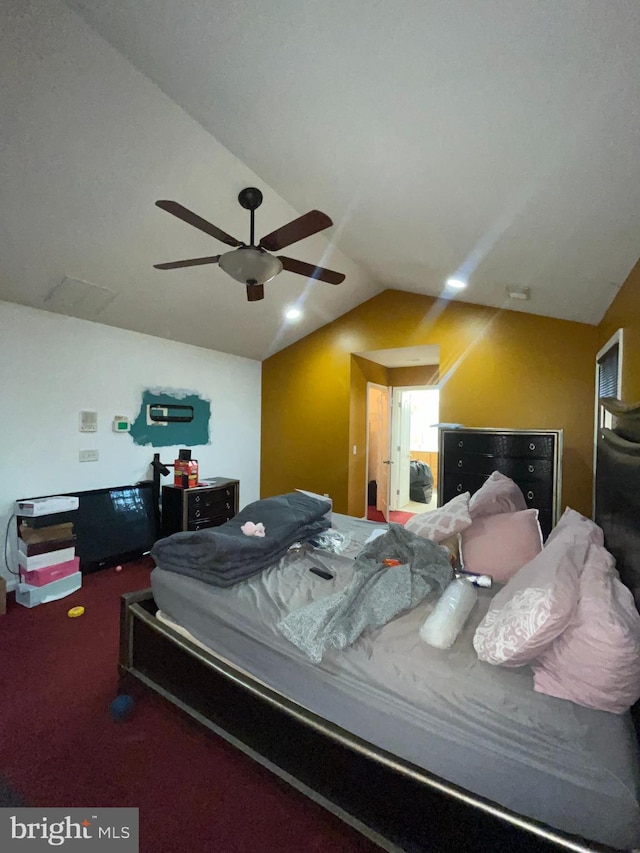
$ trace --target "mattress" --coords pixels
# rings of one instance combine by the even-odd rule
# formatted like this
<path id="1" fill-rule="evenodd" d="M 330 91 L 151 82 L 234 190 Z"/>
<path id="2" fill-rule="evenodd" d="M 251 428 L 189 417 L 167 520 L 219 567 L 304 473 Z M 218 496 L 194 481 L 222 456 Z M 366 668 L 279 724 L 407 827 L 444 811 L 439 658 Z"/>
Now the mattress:
<path id="1" fill-rule="evenodd" d="M 478 660 L 472 645 L 473 634 L 489 605 L 493 591 L 479 589 L 478 602 L 452 649 L 435 649 L 420 640 L 419 629 L 435 603 L 426 601 L 379 629 L 369 631 L 348 649 L 327 651 L 320 664 L 314 664 L 277 631 L 277 622 L 291 611 L 347 586 L 353 574 L 353 558 L 377 525 L 334 514 L 333 526 L 344 534 L 347 546 L 341 555 L 304 548 L 289 553 L 278 564 L 233 587 L 223 589 L 156 567 L 150 577 L 157 607 L 207 647 L 293 701 L 375 745 L 473 793 L 560 830 L 622 849 L 640 847 L 640 769 L 636 737 L 630 716 L 596 711 L 534 692 L 531 669 L 494 667 Z M 322 579 L 308 570 L 321 564 L 336 574 L 333 580 Z"/>

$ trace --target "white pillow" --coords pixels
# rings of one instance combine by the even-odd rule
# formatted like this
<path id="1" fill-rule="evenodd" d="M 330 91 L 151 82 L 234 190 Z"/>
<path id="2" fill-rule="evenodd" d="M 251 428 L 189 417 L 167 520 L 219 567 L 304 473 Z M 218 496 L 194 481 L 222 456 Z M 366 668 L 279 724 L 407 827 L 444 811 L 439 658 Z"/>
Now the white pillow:
<path id="1" fill-rule="evenodd" d="M 494 665 L 521 666 L 531 662 L 563 632 L 569 623 L 577 606 L 579 595 L 579 577 L 586 557 L 588 542 L 573 542 L 558 538 L 518 571 L 494 597 L 488 611 L 474 634 L 473 644 L 480 660 Z"/>
<path id="2" fill-rule="evenodd" d="M 434 510 L 414 515 L 404 524 L 405 528 L 417 535 L 439 542 L 461 532 L 472 524 L 472 519 L 469 513 L 470 492 L 465 492 L 452 499 L 446 504 Z"/>

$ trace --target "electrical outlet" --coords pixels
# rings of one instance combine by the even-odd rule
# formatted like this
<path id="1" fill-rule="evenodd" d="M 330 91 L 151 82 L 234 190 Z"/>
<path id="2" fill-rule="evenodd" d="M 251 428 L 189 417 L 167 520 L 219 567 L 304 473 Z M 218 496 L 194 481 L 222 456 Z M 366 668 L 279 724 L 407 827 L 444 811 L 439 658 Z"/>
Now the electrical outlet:
<path id="1" fill-rule="evenodd" d="M 79 462 L 90 462 L 99 460 L 99 450 L 81 450 L 79 453 Z"/>

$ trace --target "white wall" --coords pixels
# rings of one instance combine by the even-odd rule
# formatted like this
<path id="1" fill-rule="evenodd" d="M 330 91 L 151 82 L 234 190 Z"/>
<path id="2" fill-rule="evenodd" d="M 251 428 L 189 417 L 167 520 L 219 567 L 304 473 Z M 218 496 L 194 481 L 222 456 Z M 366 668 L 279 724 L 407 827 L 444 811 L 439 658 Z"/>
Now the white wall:
<path id="1" fill-rule="evenodd" d="M 174 461 L 178 447 L 155 448 L 135 445 L 130 435 L 112 432 L 112 417 L 118 414 L 136 418 L 143 389 L 159 387 L 189 390 L 211 400 L 210 445 L 192 447 L 193 456 L 199 460 L 200 477 L 226 476 L 240 480 L 240 506 L 259 498 L 261 363 L 247 359 L 0 301 L 0 519 L 2 542 L 15 499 L 34 496 L 128 484 L 151 477 L 150 463 L 155 451 L 160 452 L 162 461 Z M 79 433 L 79 412 L 84 409 L 98 411 L 98 433 Z M 79 463 L 78 456 L 81 449 L 98 449 L 100 461 Z M 11 523 L 9 560 L 15 552 Z M 7 575 L 4 560 L 0 560 L 0 573 Z"/>

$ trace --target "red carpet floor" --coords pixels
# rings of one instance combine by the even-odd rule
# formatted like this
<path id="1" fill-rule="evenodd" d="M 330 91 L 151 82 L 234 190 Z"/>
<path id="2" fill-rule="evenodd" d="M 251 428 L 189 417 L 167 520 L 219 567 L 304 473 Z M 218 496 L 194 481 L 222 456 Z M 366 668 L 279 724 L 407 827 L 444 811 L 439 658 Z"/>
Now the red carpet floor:
<path id="1" fill-rule="evenodd" d="M 250 851 L 288 853 L 372 853 L 380 849 L 150 691 L 138 700 L 131 718 L 116 724 L 109 717 L 109 706 L 116 694 L 120 594 L 149 586 L 150 562 L 128 563 L 119 574 L 112 569 L 85 576 L 83 589 L 64 599 L 27 610 L 9 599 L 6 616 L 0 616 L 0 697 L 0 772 L 29 806 L 88 807 L 128 806 L 140 808 L 141 853 L 246 853 Z M 70 619 L 66 612 L 74 605 L 84 605 L 85 615 Z"/>
<path id="2" fill-rule="evenodd" d="M 400 511 L 389 511 L 389 520 L 399 524 L 405 524 L 408 519 L 412 517 L 415 513 Z M 383 514 L 373 506 L 369 506 L 367 509 L 367 520 L 383 522 L 385 521 Z"/>

